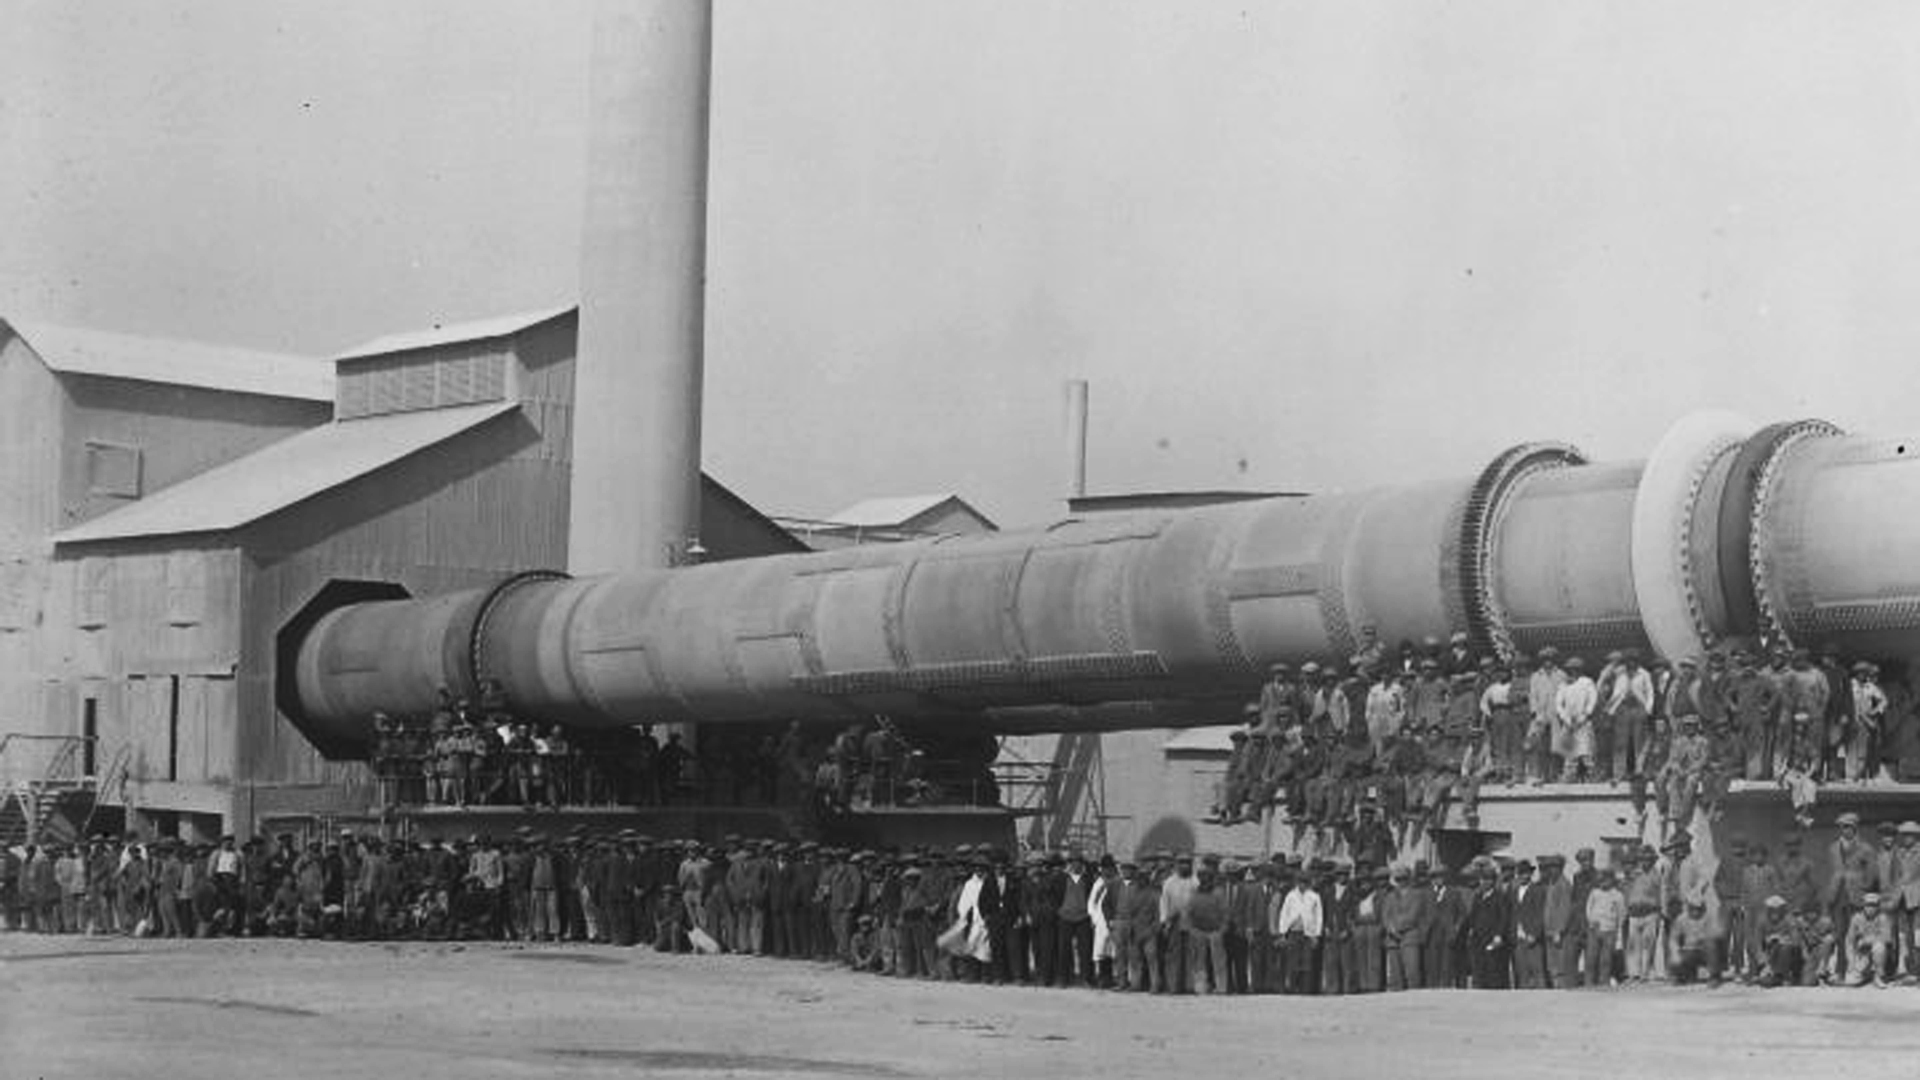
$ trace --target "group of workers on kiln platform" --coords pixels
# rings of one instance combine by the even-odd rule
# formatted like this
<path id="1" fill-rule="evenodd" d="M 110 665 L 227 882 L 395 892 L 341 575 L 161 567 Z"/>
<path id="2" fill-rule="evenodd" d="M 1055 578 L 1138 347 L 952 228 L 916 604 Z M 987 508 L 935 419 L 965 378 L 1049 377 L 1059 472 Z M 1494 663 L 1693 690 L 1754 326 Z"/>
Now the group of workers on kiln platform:
<path id="1" fill-rule="evenodd" d="M 1469 828 L 1475 828 L 1482 784 L 1626 784 L 1643 823 L 1650 804 L 1668 821 L 1688 821 L 1697 803 L 1715 810 L 1734 780 L 1774 782 L 1788 789 L 1804 825 L 1823 785 L 1920 779 L 1920 720 L 1905 676 L 1887 680 L 1873 661 L 1842 662 L 1838 654 L 1776 649 L 1761 657 L 1742 649 L 1717 650 L 1700 659 L 1646 662 L 1636 649 L 1612 651 L 1595 670 L 1549 645 L 1512 662 L 1477 655 L 1460 633 L 1444 648 L 1433 638 L 1389 656 L 1368 629 L 1361 650 L 1345 668 L 1274 664 L 1257 702 L 1246 705 L 1246 729 L 1237 732 L 1216 815 L 1227 822 L 1256 819 L 1266 807 L 1279 806 L 1295 831 L 1295 847 L 1327 848 L 1341 832 L 1390 833 L 1402 846 L 1443 821 L 1451 802 L 1458 800 Z"/>

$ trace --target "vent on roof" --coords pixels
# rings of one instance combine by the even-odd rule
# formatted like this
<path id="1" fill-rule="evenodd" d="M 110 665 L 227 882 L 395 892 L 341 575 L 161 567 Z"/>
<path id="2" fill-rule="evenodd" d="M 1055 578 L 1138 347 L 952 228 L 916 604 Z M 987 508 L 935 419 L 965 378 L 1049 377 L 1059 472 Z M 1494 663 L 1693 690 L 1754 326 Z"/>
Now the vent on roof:
<path id="1" fill-rule="evenodd" d="M 455 352 L 450 348 L 342 361 L 338 367 L 337 419 L 346 420 L 361 417 L 497 401 L 505 397 L 507 357 L 501 353 L 482 350 Z"/>

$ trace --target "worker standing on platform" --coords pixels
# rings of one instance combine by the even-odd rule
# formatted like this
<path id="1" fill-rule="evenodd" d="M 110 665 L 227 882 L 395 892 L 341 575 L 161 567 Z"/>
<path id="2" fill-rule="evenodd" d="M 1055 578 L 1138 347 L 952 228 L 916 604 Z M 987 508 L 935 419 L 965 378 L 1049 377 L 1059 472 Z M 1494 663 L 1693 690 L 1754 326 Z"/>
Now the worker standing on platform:
<path id="1" fill-rule="evenodd" d="M 1537 784 L 1546 782 L 1559 776 L 1561 769 L 1559 759 L 1563 746 L 1557 711 L 1558 694 L 1568 679 L 1558 662 L 1558 651 L 1551 645 L 1541 647 L 1537 655 L 1537 665 L 1528 682 L 1527 702 L 1530 718 L 1524 745 L 1527 752 L 1527 779 Z"/>
<path id="2" fill-rule="evenodd" d="M 1584 661 L 1574 656 L 1566 662 L 1565 668 L 1568 681 L 1560 687 L 1554 704 L 1557 736 L 1556 744 L 1565 761 L 1560 781 L 1568 783 L 1593 777 L 1594 737 L 1593 714 L 1597 704 L 1597 690 L 1593 681 L 1584 674 Z"/>
<path id="3" fill-rule="evenodd" d="M 1629 649 L 1624 652 L 1620 665 L 1613 678 L 1604 711 L 1611 734 L 1612 753 L 1610 762 L 1602 763 L 1602 776 L 1615 782 L 1625 781 L 1637 773 L 1637 765 L 1646 743 L 1648 723 L 1656 701 L 1651 673 L 1642 665 L 1639 650 Z"/>

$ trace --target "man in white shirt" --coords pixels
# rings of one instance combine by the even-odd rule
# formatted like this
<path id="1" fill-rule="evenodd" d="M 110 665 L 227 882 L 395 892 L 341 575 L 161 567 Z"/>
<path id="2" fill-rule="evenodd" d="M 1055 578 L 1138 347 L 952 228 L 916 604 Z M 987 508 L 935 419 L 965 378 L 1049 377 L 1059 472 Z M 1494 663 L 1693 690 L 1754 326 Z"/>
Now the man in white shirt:
<path id="1" fill-rule="evenodd" d="M 1383 759 L 1387 743 L 1399 734 L 1405 720 L 1406 704 L 1404 694 L 1391 673 L 1383 668 L 1375 677 L 1369 690 L 1366 705 L 1366 717 L 1369 739 L 1376 759 Z"/>
<path id="2" fill-rule="evenodd" d="M 1174 861 L 1175 871 L 1161 886 L 1159 905 L 1159 921 L 1165 935 L 1163 968 L 1167 985 L 1173 994 L 1190 992 L 1192 988 L 1187 959 L 1188 941 L 1187 912 L 1198 887 L 1192 854 L 1180 853 Z"/>
<path id="3" fill-rule="evenodd" d="M 1557 731 L 1563 733 L 1558 741 L 1563 747 L 1564 763 L 1560 781 L 1568 782 L 1591 777 L 1593 765 L 1593 714 L 1597 705 L 1598 694 L 1593 680 L 1585 675 L 1583 660 L 1575 656 L 1566 662 L 1565 669 L 1568 681 L 1558 690 L 1554 705 Z"/>
<path id="4" fill-rule="evenodd" d="M 1563 753 L 1562 733 L 1557 717 L 1557 696 L 1568 680 L 1558 663 L 1558 651 L 1551 646 L 1544 646 L 1538 652 L 1538 666 L 1528 680 L 1527 705 L 1531 715 L 1525 741 L 1527 751 L 1527 775 L 1534 783 L 1544 783 L 1558 774 L 1555 758 Z"/>
<path id="5" fill-rule="evenodd" d="M 1285 957 L 1286 991 L 1290 993 L 1313 993 L 1316 989 L 1313 978 L 1316 957 L 1323 926 L 1323 911 L 1319 894 L 1311 889 L 1308 872 L 1301 870 L 1294 877 L 1293 886 L 1283 900 L 1272 928 L 1275 939 L 1282 943 Z"/>
<path id="6" fill-rule="evenodd" d="M 1635 773 L 1648 735 L 1649 720 L 1655 700 L 1652 676 L 1642 664 L 1637 650 L 1627 650 L 1610 684 L 1604 711 L 1612 733 L 1611 760 L 1596 763 L 1600 777 L 1614 781 L 1625 780 Z"/>

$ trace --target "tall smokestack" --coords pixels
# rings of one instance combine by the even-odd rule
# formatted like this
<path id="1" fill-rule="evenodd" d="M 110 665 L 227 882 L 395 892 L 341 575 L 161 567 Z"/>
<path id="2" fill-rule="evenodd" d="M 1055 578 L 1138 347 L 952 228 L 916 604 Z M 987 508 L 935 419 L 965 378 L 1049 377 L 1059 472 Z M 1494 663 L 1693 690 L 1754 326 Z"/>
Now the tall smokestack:
<path id="1" fill-rule="evenodd" d="M 1087 492 L 1087 436 L 1089 383 L 1084 379 L 1071 379 L 1065 383 L 1066 401 L 1067 491 L 1070 499 L 1084 496 Z"/>
<path id="2" fill-rule="evenodd" d="M 698 528 L 712 0 L 600 0 L 595 10 L 590 85 L 590 127 L 573 431 L 568 569 L 577 575 L 671 566 L 685 559 Z"/>

